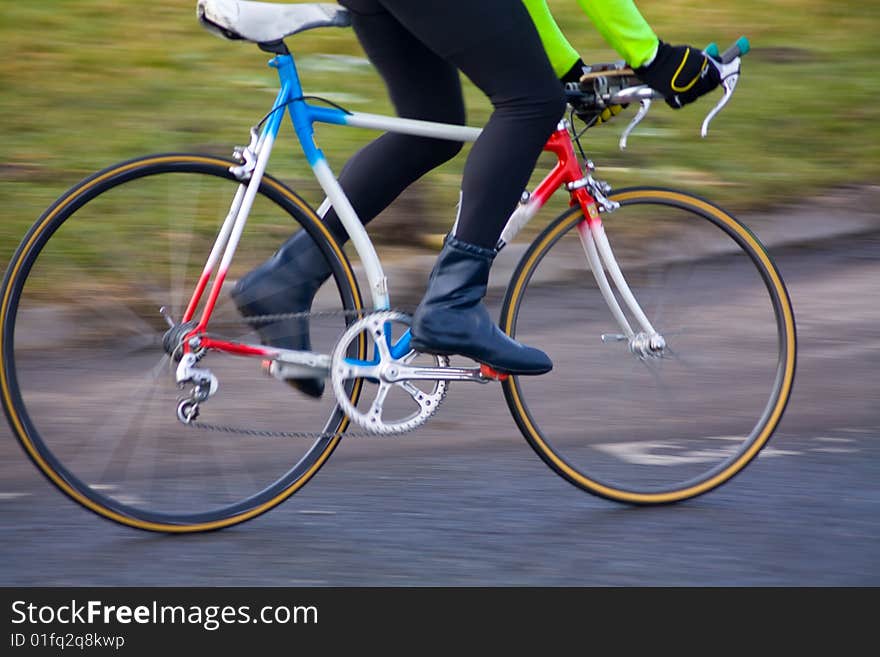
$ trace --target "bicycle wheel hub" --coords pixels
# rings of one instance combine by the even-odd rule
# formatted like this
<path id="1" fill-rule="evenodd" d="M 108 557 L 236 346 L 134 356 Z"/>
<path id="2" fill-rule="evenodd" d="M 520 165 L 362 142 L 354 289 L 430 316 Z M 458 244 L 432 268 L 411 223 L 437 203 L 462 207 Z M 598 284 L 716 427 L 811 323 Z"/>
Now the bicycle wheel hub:
<path id="1" fill-rule="evenodd" d="M 165 353 L 172 357 L 177 362 L 179 362 L 183 354 L 182 344 L 184 339 L 197 325 L 196 321 L 192 320 L 187 322 L 173 325 L 162 337 L 162 343 Z"/>
<path id="2" fill-rule="evenodd" d="M 658 333 L 649 334 L 645 332 L 640 332 L 631 339 L 629 344 L 629 348 L 631 352 L 640 358 L 662 358 L 666 347 L 666 340 Z"/>

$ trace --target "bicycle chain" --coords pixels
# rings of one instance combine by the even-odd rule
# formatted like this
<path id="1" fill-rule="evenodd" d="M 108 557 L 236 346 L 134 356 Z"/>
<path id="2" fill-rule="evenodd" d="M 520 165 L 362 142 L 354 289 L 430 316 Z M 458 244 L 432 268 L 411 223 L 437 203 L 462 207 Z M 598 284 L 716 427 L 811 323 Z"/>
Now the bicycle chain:
<path id="1" fill-rule="evenodd" d="M 195 429 L 228 433 L 233 433 L 252 437 L 285 439 L 292 438 L 311 439 L 315 440 L 345 436 L 351 438 L 361 438 L 365 437 L 384 438 L 400 436 L 415 431 L 418 427 L 392 434 L 376 432 L 316 432 L 257 430 L 234 426 L 193 421 L 183 426 Z M 242 317 L 235 321 L 217 322 L 219 326 L 227 325 L 252 324 L 263 322 L 270 322 L 291 319 L 303 319 L 319 317 L 350 316 L 362 318 L 374 313 L 392 310 L 406 314 L 412 313 L 399 309 L 375 310 L 357 309 L 342 309 L 331 311 L 306 311 L 294 313 L 283 313 Z M 445 397 L 445 392 L 441 404 Z"/>

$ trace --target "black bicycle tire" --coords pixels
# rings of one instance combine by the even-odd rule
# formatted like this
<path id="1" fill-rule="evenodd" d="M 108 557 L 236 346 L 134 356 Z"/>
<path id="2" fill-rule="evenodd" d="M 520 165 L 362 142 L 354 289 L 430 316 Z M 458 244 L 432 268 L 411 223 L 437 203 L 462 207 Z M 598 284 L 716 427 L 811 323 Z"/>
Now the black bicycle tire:
<path id="1" fill-rule="evenodd" d="M 733 238 L 748 255 L 757 268 L 772 299 L 781 351 L 773 393 L 756 436 L 738 458 L 718 472 L 709 471 L 685 486 L 659 493 L 639 493 L 614 487 L 585 476 L 554 451 L 530 413 L 521 393 L 518 377 L 509 377 L 502 385 L 508 408 L 526 440 L 544 462 L 559 475 L 580 489 L 610 500 L 637 505 L 669 504 L 701 495 L 725 483 L 745 468 L 768 442 L 781 419 L 791 394 L 795 374 L 797 346 L 795 321 L 789 294 L 778 269 L 766 249 L 752 232 L 726 211 L 706 200 L 688 193 L 657 187 L 634 187 L 615 191 L 610 198 L 623 204 L 650 203 L 670 206 L 691 212 L 715 224 Z M 556 218 L 535 238 L 520 260 L 507 288 L 502 308 L 500 325 L 508 335 L 515 338 L 517 317 L 524 291 L 539 263 L 561 237 L 582 220 L 582 209 L 575 207 Z"/>
<path id="2" fill-rule="evenodd" d="M 350 421 L 337 408 L 330 420 L 333 435 L 317 439 L 310 450 L 285 474 L 263 490 L 237 503 L 207 512 L 181 515 L 140 511 L 114 500 L 90 488 L 63 466 L 44 443 L 29 416 L 18 387 L 14 359 L 14 333 L 16 312 L 27 277 L 37 257 L 54 232 L 78 209 L 104 192 L 132 180 L 172 172 L 196 173 L 237 180 L 229 170 L 236 162 L 209 155 L 186 153 L 162 153 L 128 160 L 108 167 L 82 180 L 58 198 L 37 220 L 22 240 L 7 268 L 0 291 L 0 398 L 10 427 L 30 460 L 53 485 L 80 505 L 103 517 L 121 524 L 149 531 L 180 533 L 217 530 L 255 518 L 280 504 L 304 486 L 326 462 L 339 443 Z M 304 200 L 278 180 L 266 173 L 261 182 L 259 193 L 274 203 L 302 225 L 315 240 L 329 262 L 346 310 L 361 310 L 363 306 L 355 274 L 342 248 Z M 355 403 L 361 387 L 358 383 L 352 393 Z"/>

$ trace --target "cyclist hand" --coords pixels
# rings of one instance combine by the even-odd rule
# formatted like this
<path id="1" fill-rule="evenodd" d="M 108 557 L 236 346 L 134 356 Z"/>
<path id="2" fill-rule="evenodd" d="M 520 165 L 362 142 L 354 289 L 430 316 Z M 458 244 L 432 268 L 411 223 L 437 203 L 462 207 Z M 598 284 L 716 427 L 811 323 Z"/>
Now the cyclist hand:
<path id="1" fill-rule="evenodd" d="M 583 74 L 583 70 L 586 66 L 582 59 L 580 57 L 565 74 L 559 78 L 564 86 L 570 83 L 578 83 Z"/>
<path id="2" fill-rule="evenodd" d="M 688 46 L 673 46 L 661 41 L 654 59 L 647 65 L 634 69 L 635 74 L 649 86 L 663 95 L 668 105 L 676 109 L 683 107 L 716 88 L 720 82 L 720 74 L 717 68 L 699 49 Z"/>

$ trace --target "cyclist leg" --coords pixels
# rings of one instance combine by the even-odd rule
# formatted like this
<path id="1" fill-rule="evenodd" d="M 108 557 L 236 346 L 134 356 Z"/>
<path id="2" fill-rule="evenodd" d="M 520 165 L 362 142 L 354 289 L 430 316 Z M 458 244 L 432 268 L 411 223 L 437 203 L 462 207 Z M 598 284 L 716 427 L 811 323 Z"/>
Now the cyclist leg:
<path id="1" fill-rule="evenodd" d="M 379 31 L 366 16 L 391 14 L 408 32 L 432 52 L 456 65 L 488 95 L 496 109 L 466 163 L 459 217 L 430 278 L 428 291 L 415 316 L 414 337 L 417 348 L 440 353 L 460 353 L 513 373 L 543 373 L 553 366 L 545 354 L 509 339 L 494 325 L 481 301 L 484 295 L 497 239 L 531 173 L 545 140 L 563 112 L 564 98 L 535 29 L 520 0 L 491 0 L 472 4 L 464 0 L 412 4 L 404 0 L 346 0 L 361 17 L 361 37 L 368 40 Z M 410 78 L 389 87 L 396 101 L 422 96 L 426 70 L 419 70 Z M 387 80 L 399 80 L 391 74 L 394 58 L 374 61 Z M 349 166 L 346 171 L 376 173 L 377 167 Z M 295 337 L 301 346 L 308 330 L 301 327 Z M 411 60 L 412 51 L 408 49 L 395 60 Z M 307 261 L 307 243 L 296 260 Z M 385 205 L 402 190 L 392 188 Z M 368 187 L 375 189 L 377 181 L 371 176 Z M 389 165 L 384 159 L 378 170 Z"/>
<path id="2" fill-rule="evenodd" d="M 376 0 L 341 0 L 351 13 L 353 28 L 367 56 L 382 77 L 396 111 L 400 117 L 461 125 L 465 124 L 465 109 L 458 70 L 454 65 L 430 49 L 418 39 Z M 462 142 L 391 133 L 387 133 L 368 144 L 347 161 L 339 176 L 339 182 L 363 223 L 368 223 L 387 207 L 410 185 L 426 173 L 454 157 L 462 148 Z M 324 221 L 342 243 L 349 239 L 332 207 L 324 217 Z"/>
<path id="3" fill-rule="evenodd" d="M 500 233 L 526 185 L 545 142 L 563 114 L 565 105 L 564 93 L 546 55 L 536 29 L 520 0 L 487 0 L 477 3 L 466 0 L 412 3 L 407 0 L 377 0 L 427 46 L 456 65 L 488 96 L 495 109 L 470 153 L 465 166 L 459 215 L 431 274 L 426 293 L 413 318 L 413 347 L 425 352 L 461 354 L 490 365 L 498 370 L 518 374 L 539 374 L 550 370 L 553 364 L 543 352 L 521 344 L 504 335 L 493 322 L 482 300 L 487 290 L 488 277 Z"/>
<path id="4" fill-rule="evenodd" d="M 401 117 L 451 123 L 464 124 L 465 114 L 458 69 L 417 40 L 384 9 L 367 6 L 364 11 L 352 10 L 353 25 L 366 52 L 384 78 L 397 112 Z M 457 154 L 463 145 L 459 142 L 388 133 L 370 143 L 351 158 L 339 176 L 340 183 L 364 224 L 374 218 L 414 181 Z M 287 240 L 271 258 L 241 278 L 233 289 L 232 296 L 240 312 L 246 316 L 304 312 L 310 310 L 315 294 L 330 274 L 329 267 L 310 235 L 302 231 Z M 307 319 L 289 319 L 255 325 L 265 343 L 284 348 L 311 350 Z M 298 379 L 290 381 L 293 386 L 311 396 L 318 397 L 323 393 L 324 383 L 322 379 Z M 332 207 L 322 218 L 341 244 L 349 237 Z"/>

